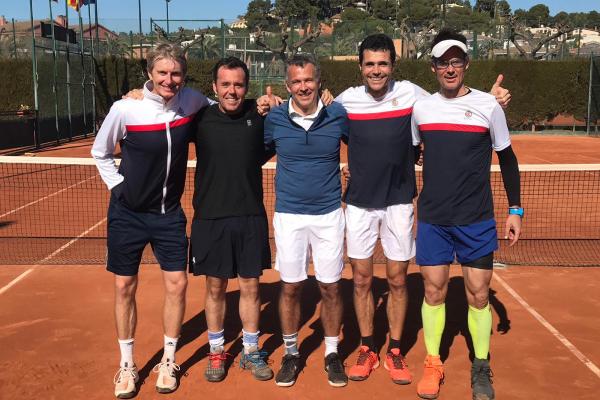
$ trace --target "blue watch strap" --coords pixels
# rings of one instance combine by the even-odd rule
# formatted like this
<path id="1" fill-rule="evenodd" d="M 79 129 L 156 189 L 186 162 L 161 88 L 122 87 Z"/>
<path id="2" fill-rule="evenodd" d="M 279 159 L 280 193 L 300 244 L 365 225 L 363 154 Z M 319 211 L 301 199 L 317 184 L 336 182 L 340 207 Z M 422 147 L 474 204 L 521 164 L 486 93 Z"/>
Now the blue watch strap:
<path id="1" fill-rule="evenodd" d="M 509 208 L 509 215 L 518 215 L 521 217 L 523 217 L 524 213 L 524 209 L 521 207 L 517 208 Z"/>

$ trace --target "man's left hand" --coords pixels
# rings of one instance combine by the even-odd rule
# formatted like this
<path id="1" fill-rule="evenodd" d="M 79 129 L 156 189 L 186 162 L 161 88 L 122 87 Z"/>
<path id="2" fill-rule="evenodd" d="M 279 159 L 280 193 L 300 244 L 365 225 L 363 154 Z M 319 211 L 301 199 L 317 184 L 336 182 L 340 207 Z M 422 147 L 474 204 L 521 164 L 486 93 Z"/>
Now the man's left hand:
<path id="1" fill-rule="evenodd" d="M 505 232 L 504 238 L 509 240 L 509 246 L 513 246 L 518 240 L 520 236 L 521 232 L 521 224 L 522 226 L 521 216 L 512 214 L 508 216 L 506 223 Z"/>
<path id="2" fill-rule="evenodd" d="M 499 74 L 490 92 L 496 99 L 502 108 L 507 108 L 511 100 L 511 94 L 509 90 L 502 87 L 501 85 L 504 78 L 502 74 Z"/>
<path id="3" fill-rule="evenodd" d="M 323 89 L 321 92 L 320 98 L 324 105 L 327 106 L 331 104 L 334 100 L 334 98 L 330 91 L 327 89 Z"/>

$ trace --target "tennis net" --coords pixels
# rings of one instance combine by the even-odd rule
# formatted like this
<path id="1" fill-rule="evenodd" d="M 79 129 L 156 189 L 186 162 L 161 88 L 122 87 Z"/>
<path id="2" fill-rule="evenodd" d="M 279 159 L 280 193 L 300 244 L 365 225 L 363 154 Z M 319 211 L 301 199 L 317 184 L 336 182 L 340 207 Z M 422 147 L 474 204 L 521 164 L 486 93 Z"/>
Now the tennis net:
<path id="1" fill-rule="evenodd" d="M 92 159 L 37 157 L 0 157 L 0 179 L 2 183 L 0 210 L 0 264 L 104 264 L 106 252 L 106 214 L 110 195 L 101 179 Z M 506 240 L 500 240 L 500 248 L 495 255 L 495 261 L 508 264 L 570 266 L 600 266 L 600 164 L 565 165 L 521 165 L 522 201 L 525 211 L 523 235 L 515 246 L 509 248 Z M 503 237 L 507 203 L 499 168 L 492 166 L 491 178 L 499 237 Z M 275 202 L 274 185 L 275 163 L 269 163 L 264 166 L 263 181 L 266 209 L 271 222 Z M 189 161 L 188 166 L 186 190 L 182 202 L 189 221 L 193 215 L 191 207 L 195 161 Z M 143 263 L 155 262 L 149 247 L 144 254 Z M 385 261 L 379 245 L 375 255 L 375 262 Z M 420 187 L 421 173 L 418 169 L 417 176 Z"/>

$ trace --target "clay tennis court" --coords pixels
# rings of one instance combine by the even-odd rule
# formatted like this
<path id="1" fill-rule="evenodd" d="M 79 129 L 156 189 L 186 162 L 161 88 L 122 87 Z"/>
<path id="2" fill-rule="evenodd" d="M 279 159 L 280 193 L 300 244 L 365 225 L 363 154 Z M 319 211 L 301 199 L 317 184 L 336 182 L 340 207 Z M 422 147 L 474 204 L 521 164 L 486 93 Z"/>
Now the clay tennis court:
<path id="1" fill-rule="evenodd" d="M 0 398 L 47 399 L 103 399 L 112 397 L 112 378 L 118 367 L 118 349 L 114 330 L 112 276 L 100 265 L 41 265 L 58 258 L 68 259 L 77 257 L 78 247 L 86 237 L 104 229 L 102 220 L 106 215 L 99 213 L 80 223 L 64 214 L 59 228 L 82 236 L 69 245 L 58 239 L 50 240 L 40 249 L 38 263 L 0 266 L 0 366 L 3 372 L 0 376 Z M 593 399 L 600 389 L 600 313 L 600 268 L 520 266 L 498 268 L 492 283 L 491 301 L 494 317 L 491 354 L 495 390 L 499 399 Z M 225 326 L 228 353 L 232 354 L 228 377 L 222 383 L 210 384 L 204 381 L 203 374 L 207 361 L 208 343 L 203 309 L 204 279 L 190 277 L 187 309 L 177 360 L 184 372 L 179 390 L 167 397 L 177 399 L 202 397 L 230 399 L 244 397 L 249 399 L 282 398 L 317 399 L 339 396 L 346 398 L 416 398 L 416 382 L 420 377 L 425 351 L 421 330 L 420 309 L 423 297 L 423 287 L 417 266 L 411 265 L 408 278 L 409 310 L 401 346 L 415 377 L 412 385 L 400 386 L 392 383 L 382 366 L 367 381 L 350 383 L 343 389 L 332 388 L 327 384 L 323 364 L 322 333 L 318 319 L 318 292 L 314 279 L 310 280 L 303 295 L 303 323 L 300 333 L 300 351 L 307 364 L 292 388 L 279 388 L 272 382 L 258 382 L 237 367 L 241 329 L 236 310 L 239 293 L 235 281 L 230 282 L 227 300 L 229 311 Z M 145 264 L 142 268 L 138 293 L 138 327 L 136 335 L 135 357 L 143 381 L 137 398 L 165 398 L 154 391 L 155 374 L 149 373 L 162 354 L 162 283 L 157 265 Z M 447 303 L 447 320 L 442 347 L 442 358 L 446 358 L 446 382 L 441 391 L 440 399 L 470 399 L 469 374 L 469 337 L 466 321 L 466 302 L 459 268 L 453 268 Z M 520 164 L 600 164 L 600 139 L 574 136 L 523 136 L 513 136 L 513 142 Z M 277 313 L 278 274 L 268 270 L 262 280 L 261 342 L 277 371 L 283 353 Z M 16 228 L 23 217 L 38 221 L 39 229 L 44 229 L 44 218 L 54 211 L 44 208 L 44 196 L 62 197 L 74 183 L 85 190 L 87 183 L 78 183 L 93 176 L 81 175 L 73 183 L 61 182 L 62 187 L 51 187 L 45 195 L 24 189 L 24 204 L 5 204 L 3 188 L 2 209 L 11 210 L 36 202 L 11 214 L 11 223 L 0 227 L 0 231 Z M 346 309 L 340 351 L 348 365 L 354 362 L 360 339 L 352 305 L 351 270 L 346 266 L 342 283 Z M 384 266 L 377 266 L 374 287 L 376 303 L 376 343 L 384 347 L 386 326 L 385 308 L 386 288 Z M 76 142 L 62 148 L 43 151 L 35 156 L 88 157 L 89 143 Z M 16 242 L 1 241 L 3 257 L 9 257 L 16 249 Z M 86 201 L 83 194 L 70 206 L 86 211 Z M 573 214 L 571 219 L 596 218 L 592 215 Z M 530 228 L 535 231 L 551 230 L 541 226 Z M 525 203 L 525 207 L 542 207 L 541 199 L 538 205 Z M 600 180 L 596 175 L 591 175 L 590 184 Z M 581 202 L 590 194 L 578 193 Z M 523 229 L 529 229 L 526 216 Z M 552 213 L 548 211 L 547 217 L 552 222 Z M 597 247 L 597 240 L 589 245 Z"/>

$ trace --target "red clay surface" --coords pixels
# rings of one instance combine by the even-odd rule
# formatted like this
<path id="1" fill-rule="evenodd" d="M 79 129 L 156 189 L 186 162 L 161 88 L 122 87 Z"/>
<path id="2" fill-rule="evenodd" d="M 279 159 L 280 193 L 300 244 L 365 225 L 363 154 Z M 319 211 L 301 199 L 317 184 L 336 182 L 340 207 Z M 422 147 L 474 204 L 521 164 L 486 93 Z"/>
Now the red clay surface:
<path id="1" fill-rule="evenodd" d="M 112 302 L 112 276 L 100 267 L 41 267 L 3 294 L 0 306 L 0 356 L 2 399 L 106 399 L 112 397 L 112 377 L 118 366 L 118 350 L 113 325 Z M 185 373 L 179 389 L 170 399 L 209 398 L 236 399 L 328 399 L 335 395 L 353 399 L 416 398 L 416 381 L 421 375 L 421 363 L 425 355 L 419 313 L 423 290 L 417 268 L 412 266 L 408 277 L 410 305 L 403 340 L 403 349 L 415 378 L 413 385 L 401 386 L 392 383 L 383 367 L 378 368 L 366 382 L 351 382 L 344 389 L 331 388 L 327 383 L 323 365 L 322 333 L 318 319 L 318 297 L 314 280 L 310 279 L 303 297 L 303 325 L 300 331 L 300 350 L 308 362 L 294 387 L 278 388 L 273 381 L 259 382 L 237 367 L 240 329 L 236 306 L 239 294 L 235 280 L 231 282 L 227 297 L 229 313 L 226 321 L 227 347 L 235 357 L 224 382 L 213 385 L 204 381 L 203 372 L 206 365 L 207 335 L 203 311 L 204 280 L 190 276 L 187 312 L 177 359 Z M 495 279 L 492 283 L 494 319 L 491 353 L 496 393 L 498 399 L 595 399 L 600 388 L 600 380 L 501 286 Z M 600 269 L 549 269 L 519 267 L 495 272 L 540 314 L 596 365 L 600 365 L 600 350 L 596 344 L 600 333 L 600 317 L 593 311 L 600 307 Z M 138 297 L 139 322 L 136 337 L 135 358 L 145 381 L 137 398 L 166 398 L 154 392 L 155 374 L 148 373 L 161 356 L 162 340 L 160 313 L 162 302 L 162 284 L 158 267 L 146 265 L 142 267 Z M 466 336 L 466 308 L 462 279 L 458 268 L 453 268 L 447 304 L 447 320 L 441 353 L 446 360 L 446 381 L 439 399 L 470 399 L 468 346 Z M 270 354 L 273 369 L 279 369 L 282 350 L 276 307 L 278 273 L 268 270 L 262 279 L 261 343 Z M 347 266 L 342 283 L 346 309 L 340 351 L 349 365 L 355 361 L 359 338 L 351 301 L 351 271 Z M 376 341 L 383 346 L 385 325 L 385 285 L 383 267 L 377 267 L 374 288 L 376 303 Z M 21 273 L 23 267 L 0 268 L 0 278 L 2 282 Z"/>
<path id="2" fill-rule="evenodd" d="M 114 329 L 112 276 L 100 266 L 36 267 L 31 273 L 8 289 L 7 285 L 30 266 L 2 266 L 0 270 L 0 361 L 0 398 L 45 399 L 112 399 L 112 378 L 118 366 L 118 349 Z M 142 265 L 138 294 L 138 326 L 135 351 L 137 364 L 145 381 L 137 398 L 185 399 L 199 397 L 226 399 L 328 399 L 335 395 L 353 399 L 416 398 L 416 381 L 421 377 L 421 363 L 425 355 L 419 310 L 424 295 L 418 268 L 411 266 L 408 279 L 409 310 L 402 341 L 415 381 L 409 386 L 393 385 L 382 366 L 365 382 L 350 382 L 346 388 L 334 389 L 327 384 L 323 364 L 322 333 L 318 319 L 318 293 L 313 279 L 309 280 L 303 299 L 303 323 L 300 333 L 300 351 L 308 361 L 294 388 L 277 388 L 273 382 L 256 382 L 248 373 L 237 368 L 241 329 L 236 311 L 239 292 L 235 280 L 230 283 L 227 301 L 229 312 L 225 326 L 229 350 L 234 356 L 227 380 L 217 384 L 206 383 L 203 378 L 207 350 L 207 336 L 203 310 L 204 279 L 190 277 L 187 311 L 177 360 L 186 374 L 182 377 L 180 389 L 174 395 L 160 396 L 154 392 L 154 375 L 149 372 L 159 360 L 162 350 L 162 328 L 160 313 L 163 299 L 160 273 L 156 265 Z M 600 389 L 600 377 L 590 370 L 495 279 L 492 283 L 491 301 L 494 311 L 494 330 L 491 353 L 497 399 L 594 399 Z M 511 267 L 495 273 L 596 366 L 600 366 L 600 350 L 597 345 L 600 334 L 600 268 L 561 268 Z M 470 399 L 468 335 L 463 284 L 459 269 L 453 266 L 447 305 L 447 320 L 441 355 L 446 359 L 446 382 L 439 399 Z M 538 163 L 600 163 L 600 139 L 574 136 L 549 136 L 513 135 L 513 144 L 521 164 Z M 278 273 L 268 270 L 262 279 L 261 344 L 270 355 L 275 371 L 279 368 L 282 351 L 277 312 Z M 351 270 L 346 267 L 342 284 L 345 307 L 343 337 L 339 350 L 349 366 L 355 361 L 359 338 L 352 302 Z M 373 288 L 377 302 L 375 340 L 385 350 L 385 308 L 386 286 L 383 266 L 377 266 Z M 89 157 L 90 140 L 38 152 L 39 156 Z M 40 252 L 43 257 L 50 255 L 64 243 L 48 242 Z M 64 215 L 65 226 L 70 229 L 69 215 Z M 64 250 L 67 257 L 73 249 Z M 2 251 L 11 252 L 11 246 Z"/>

